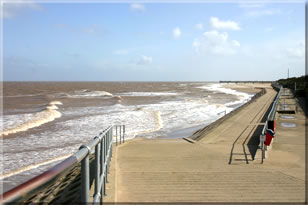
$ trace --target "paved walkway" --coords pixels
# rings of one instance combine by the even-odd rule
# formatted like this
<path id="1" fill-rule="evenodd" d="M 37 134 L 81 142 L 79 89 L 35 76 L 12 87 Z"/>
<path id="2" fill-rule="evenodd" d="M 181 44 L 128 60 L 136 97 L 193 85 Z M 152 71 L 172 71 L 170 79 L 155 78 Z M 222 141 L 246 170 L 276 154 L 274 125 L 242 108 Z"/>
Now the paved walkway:
<path id="1" fill-rule="evenodd" d="M 267 93 L 226 120 L 210 132 L 194 143 L 181 139 L 177 140 L 137 139 L 129 141 L 115 149 L 112 161 L 109 178 L 110 182 L 107 187 L 108 196 L 104 200 L 115 202 L 303 202 L 305 194 L 304 167 L 303 163 L 304 155 L 304 122 L 300 112 L 296 114 L 297 127 L 292 130 L 279 127 L 280 119 L 278 119 L 277 134 L 273 147 L 263 165 L 261 165 L 258 155 L 258 133 L 263 116 L 269 107 L 276 93 L 273 89 L 267 86 Z M 290 144 L 289 138 L 295 138 L 295 142 Z"/>
<path id="2" fill-rule="evenodd" d="M 282 92 L 282 95 L 280 99 L 278 110 L 295 111 L 295 114 L 279 113 L 276 116 L 276 136 L 273 143 L 272 148 L 268 153 L 268 159 L 266 160 L 265 167 L 274 171 L 278 171 L 296 178 L 303 180 L 305 180 L 305 137 L 306 117 L 302 109 L 298 108 L 298 110 L 296 113 L 296 103 L 295 99 L 291 96 L 291 92 L 286 88 L 286 92 Z M 285 122 L 287 126 L 294 125 L 295 123 L 296 127 L 284 127 Z"/>

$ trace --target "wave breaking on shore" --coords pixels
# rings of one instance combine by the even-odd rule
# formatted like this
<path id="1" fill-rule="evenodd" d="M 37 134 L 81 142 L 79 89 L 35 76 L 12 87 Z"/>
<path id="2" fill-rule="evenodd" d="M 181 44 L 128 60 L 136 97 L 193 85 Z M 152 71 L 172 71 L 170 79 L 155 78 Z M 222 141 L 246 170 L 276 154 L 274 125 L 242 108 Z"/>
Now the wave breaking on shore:
<path id="1" fill-rule="evenodd" d="M 10 134 L 18 133 L 19 132 L 26 131 L 32 128 L 37 127 L 61 117 L 62 115 L 58 110 L 57 112 L 58 107 L 55 105 L 61 105 L 63 104 L 59 101 L 51 101 L 41 112 L 30 114 L 25 114 L 17 120 L 14 120 L 6 121 L 6 119 L 3 119 L 4 123 L 3 124 L 4 129 L 3 130 L 0 134 L 2 135 L 0 136 L 7 136 Z"/>

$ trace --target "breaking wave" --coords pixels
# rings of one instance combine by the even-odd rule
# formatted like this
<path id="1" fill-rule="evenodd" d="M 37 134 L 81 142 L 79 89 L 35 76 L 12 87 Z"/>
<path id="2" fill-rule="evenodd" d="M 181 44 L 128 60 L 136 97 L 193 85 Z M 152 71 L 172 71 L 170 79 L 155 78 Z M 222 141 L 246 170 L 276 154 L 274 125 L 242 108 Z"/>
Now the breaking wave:
<path id="1" fill-rule="evenodd" d="M 74 97 L 113 97 L 113 94 L 110 93 L 105 91 L 96 91 L 86 90 L 82 90 L 80 91 L 75 91 L 75 94 L 71 96 Z"/>
<path id="2" fill-rule="evenodd" d="M 249 101 L 253 95 L 246 93 L 235 90 L 228 88 L 223 87 L 221 84 L 214 84 L 207 86 L 203 86 L 197 87 L 197 88 L 209 90 L 215 93 L 215 91 L 217 91 L 223 93 L 232 95 L 237 96 L 239 100 L 227 103 L 224 105 L 228 107 L 231 106 L 244 103 Z"/>
<path id="3" fill-rule="evenodd" d="M 155 125 L 151 128 L 145 128 L 144 130 L 137 132 L 136 131 L 133 135 L 133 138 L 135 138 L 135 136 L 148 133 L 154 132 L 159 130 L 163 127 L 163 123 L 161 117 L 161 113 L 160 111 L 156 111 L 152 110 L 139 108 L 138 111 L 141 110 L 144 112 L 148 113 L 152 118 Z"/>
<path id="4" fill-rule="evenodd" d="M 21 118 L 23 119 L 14 120 L 10 122 L 6 122 L 5 116 L 2 117 L 4 117 L 3 122 L 3 131 L 1 132 L 1 136 L 7 136 L 7 135 L 20 132 L 25 131 L 32 128 L 37 127 L 41 125 L 52 121 L 56 119 L 57 118 L 61 117 L 61 112 L 57 111 L 58 107 L 55 105 L 61 105 L 63 104 L 59 101 L 52 101 L 45 107 L 43 111 L 36 113 L 32 114 L 18 115 L 17 118 Z"/>
<path id="5" fill-rule="evenodd" d="M 59 98 L 89 98 L 106 97 L 113 97 L 115 96 L 111 93 L 104 91 L 100 91 L 94 90 L 94 91 L 86 89 L 82 90 L 79 90 L 75 91 L 72 93 L 67 93 L 61 92 L 54 95 L 54 97 Z"/>
<path id="6" fill-rule="evenodd" d="M 123 96 L 151 96 L 149 97 L 154 96 L 172 96 L 179 95 L 179 93 L 167 92 L 128 92 L 120 94 Z"/>

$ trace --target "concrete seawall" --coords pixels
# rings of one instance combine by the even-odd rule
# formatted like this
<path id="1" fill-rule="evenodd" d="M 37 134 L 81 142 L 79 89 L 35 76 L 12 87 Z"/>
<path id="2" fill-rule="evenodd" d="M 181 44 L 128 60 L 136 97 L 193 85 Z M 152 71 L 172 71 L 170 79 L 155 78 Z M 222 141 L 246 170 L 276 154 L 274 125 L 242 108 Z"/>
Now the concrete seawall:
<path id="1" fill-rule="evenodd" d="M 237 108 L 229 113 L 225 115 L 219 119 L 205 127 L 195 132 L 190 138 L 193 140 L 200 140 L 201 137 L 206 135 L 208 133 L 214 128 L 221 124 L 222 123 L 227 119 L 228 119 L 232 116 L 239 112 L 239 111 L 247 106 L 261 96 L 266 93 L 266 89 L 262 88 L 261 87 L 261 91 L 256 94 L 252 97 L 250 101 Z"/>

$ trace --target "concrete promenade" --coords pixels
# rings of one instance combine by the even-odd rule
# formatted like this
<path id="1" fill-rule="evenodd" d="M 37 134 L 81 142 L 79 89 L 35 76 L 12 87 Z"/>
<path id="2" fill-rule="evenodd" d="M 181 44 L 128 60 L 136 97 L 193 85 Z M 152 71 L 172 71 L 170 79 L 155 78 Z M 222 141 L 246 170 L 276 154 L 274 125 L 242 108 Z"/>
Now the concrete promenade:
<path id="1" fill-rule="evenodd" d="M 268 92 L 208 132 L 199 132 L 199 139 L 189 141 L 182 139 L 175 140 L 161 139 L 137 139 L 129 141 L 115 148 L 110 169 L 109 182 L 107 186 L 107 196 L 103 199 L 108 202 L 305 202 L 305 172 L 304 168 L 305 146 L 305 116 L 300 111 L 295 114 L 296 118 L 291 121 L 297 124 L 297 128 L 286 128 L 279 126 L 282 121 L 279 113 L 276 117 L 277 131 L 274 143 L 263 164 L 261 164 L 260 154 L 261 152 L 258 148 L 260 127 L 264 121 L 263 117 L 274 99 L 276 92 L 269 85 L 263 84 Z"/>

